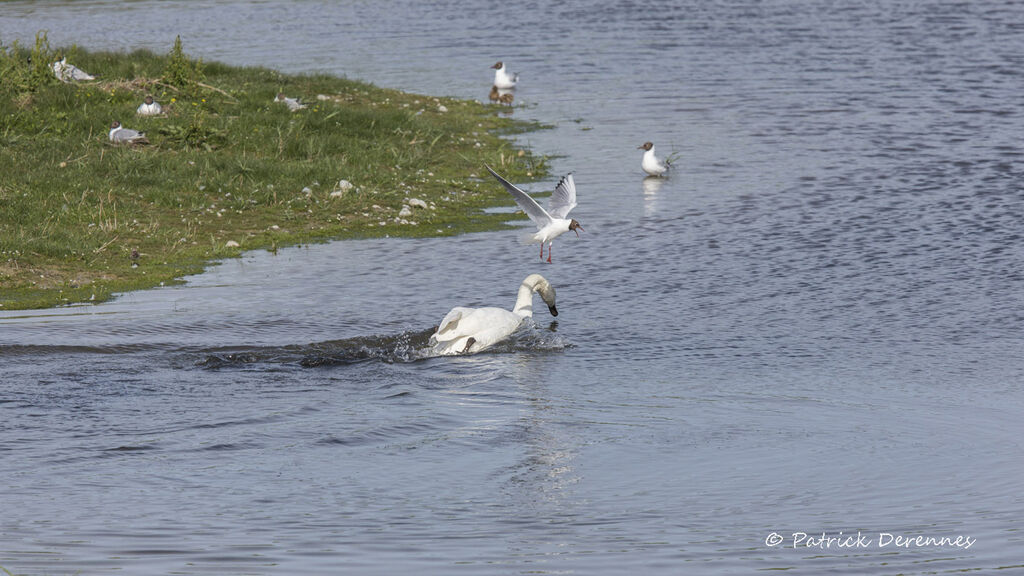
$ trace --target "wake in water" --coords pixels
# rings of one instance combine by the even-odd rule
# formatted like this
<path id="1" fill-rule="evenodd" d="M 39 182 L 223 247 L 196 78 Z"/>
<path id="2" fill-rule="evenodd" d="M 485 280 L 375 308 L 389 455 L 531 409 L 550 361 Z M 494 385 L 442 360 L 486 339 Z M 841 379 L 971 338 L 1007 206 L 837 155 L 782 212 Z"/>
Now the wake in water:
<path id="1" fill-rule="evenodd" d="M 196 363 L 200 367 L 210 369 L 272 364 L 305 367 L 314 367 L 352 364 L 369 361 L 396 362 L 411 362 L 442 356 L 439 350 L 429 344 L 435 328 L 420 331 L 408 331 L 395 335 L 371 336 L 321 342 L 304 345 L 291 345 L 276 347 L 227 347 L 205 351 L 204 358 Z M 483 353 L 492 354 L 562 350 L 569 346 L 565 339 L 556 334 L 557 322 L 552 322 L 548 328 L 541 328 L 531 321 L 523 323 L 512 336 L 488 349 Z"/>

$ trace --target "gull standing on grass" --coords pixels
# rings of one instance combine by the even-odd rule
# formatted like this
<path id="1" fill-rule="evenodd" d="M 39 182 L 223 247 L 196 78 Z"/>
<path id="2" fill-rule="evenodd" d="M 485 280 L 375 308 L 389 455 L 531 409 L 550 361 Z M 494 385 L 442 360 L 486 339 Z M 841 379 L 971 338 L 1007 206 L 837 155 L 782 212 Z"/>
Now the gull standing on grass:
<path id="1" fill-rule="evenodd" d="M 554 239 L 564 233 L 571 230 L 579 237 L 578 231 L 583 229 L 575 219 L 566 219 L 567 214 L 577 205 L 576 198 L 576 190 L 572 173 L 565 176 L 560 180 L 550 198 L 549 203 L 550 212 L 546 211 L 528 194 L 499 175 L 493 169 L 485 165 L 487 169 L 508 191 L 523 211 L 538 226 L 538 232 L 528 235 L 526 240 L 530 243 L 539 242 L 541 246 L 540 256 L 543 260 L 544 242 L 548 242 L 548 255 L 547 262 L 551 263 L 551 247 Z"/>
<path id="2" fill-rule="evenodd" d="M 144 100 L 144 101 L 137 109 L 137 115 L 144 116 L 152 116 L 162 114 L 162 108 L 160 104 L 154 100 L 154 99 L 151 95 L 147 95 Z"/>
<path id="3" fill-rule="evenodd" d="M 490 68 L 495 69 L 494 85 L 500 90 L 508 90 L 515 89 L 519 77 L 518 73 L 512 74 L 506 71 L 506 68 L 503 62 L 499 61 Z"/>
<path id="4" fill-rule="evenodd" d="M 72 65 L 67 63 L 67 57 L 62 57 L 52 64 L 52 69 L 56 77 L 60 80 L 67 83 L 75 81 L 82 81 L 95 80 L 95 77 Z"/>
<path id="5" fill-rule="evenodd" d="M 641 164 L 643 171 L 652 176 L 661 176 L 669 170 L 670 164 L 667 160 L 663 161 L 656 156 L 654 144 L 649 141 L 638 147 L 639 149 L 645 150 Z"/>
<path id="6" fill-rule="evenodd" d="M 109 134 L 109 140 L 115 144 L 148 144 L 149 142 L 144 133 L 131 129 L 123 128 L 119 121 L 113 121 Z"/>

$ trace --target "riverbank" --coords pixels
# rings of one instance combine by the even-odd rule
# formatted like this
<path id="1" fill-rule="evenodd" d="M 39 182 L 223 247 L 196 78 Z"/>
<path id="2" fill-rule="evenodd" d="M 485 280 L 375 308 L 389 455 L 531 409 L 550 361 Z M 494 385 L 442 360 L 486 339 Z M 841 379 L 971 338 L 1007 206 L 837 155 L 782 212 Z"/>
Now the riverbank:
<path id="1" fill-rule="evenodd" d="M 515 181 L 545 175 L 545 160 L 516 147 L 503 136 L 539 127 L 510 119 L 499 106 L 470 101 L 410 94 L 327 75 L 290 75 L 267 69 L 198 62 L 172 50 L 170 54 L 90 52 L 78 48 L 51 50 L 43 39 L 33 51 L 8 48 L 0 58 L 0 116 L 4 118 L 0 151 L 0 310 L 39 308 L 109 299 L 114 293 L 174 283 L 217 260 L 240 255 L 244 251 L 344 238 L 450 235 L 500 227 L 509 215 L 483 213 L 485 207 L 508 204 L 507 194 L 486 177 L 483 164 L 498 166 Z M 58 82 L 47 66 L 61 54 L 97 79 L 71 83 Z M 110 144 L 107 136 L 112 121 L 145 133 L 150 144 L 133 146 Z M 135 110 L 149 94 L 164 107 L 162 115 L 139 117 Z M 302 100 L 306 107 L 295 111 L 274 99 L 278 93 Z"/>

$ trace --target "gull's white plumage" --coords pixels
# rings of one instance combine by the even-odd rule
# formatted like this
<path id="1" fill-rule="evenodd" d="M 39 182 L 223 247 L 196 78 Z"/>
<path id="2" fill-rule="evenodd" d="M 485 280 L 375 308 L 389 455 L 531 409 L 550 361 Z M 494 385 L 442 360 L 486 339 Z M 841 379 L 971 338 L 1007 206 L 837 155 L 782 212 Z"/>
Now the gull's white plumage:
<path id="1" fill-rule="evenodd" d="M 96 78 L 73 65 L 67 63 L 66 57 L 62 57 L 61 59 L 53 63 L 51 67 L 56 77 L 63 82 L 82 81 L 94 80 Z"/>
<path id="2" fill-rule="evenodd" d="M 110 141 L 116 144 L 148 144 L 148 140 L 144 133 L 135 130 L 122 127 L 118 121 L 114 121 L 111 126 L 108 136 Z"/>
<path id="3" fill-rule="evenodd" d="M 536 201 L 525 192 L 496 173 L 493 169 L 485 165 L 488 171 L 503 185 L 523 211 L 538 226 L 538 231 L 530 237 L 530 242 L 540 242 L 542 259 L 544 243 L 548 243 L 549 251 L 548 262 L 552 262 L 550 253 L 552 241 L 557 237 L 570 230 L 576 232 L 583 229 L 576 220 L 566 218 L 571 210 L 577 205 L 575 183 L 571 173 L 563 177 L 557 185 L 549 200 L 549 211 L 544 210 Z"/>
<path id="4" fill-rule="evenodd" d="M 154 100 L 152 96 L 146 96 L 143 103 L 138 106 L 136 113 L 141 116 L 152 116 L 162 114 L 162 106 Z"/>
<path id="5" fill-rule="evenodd" d="M 505 64 L 499 61 L 491 68 L 495 69 L 495 76 L 493 85 L 498 88 L 503 90 L 514 89 L 517 83 L 519 75 L 507 72 Z"/>
<path id="6" fill-rule="evenodd" d="M 667 160 L 663 161 L 656 156 L 655 147 L 652 142 L 647 142 L 637 148 L 645 150 L 641 164 L 643 171 L 652 176 L 661 176 L 669 170 L 670 165 Z"/>
<path id="7" fill-rule="evenodd" d="M 509 337 L 526 318 L 531 318 L 533 314 L 532 303 L 534 292 L 540 294 L 553 316 L 557 316 L 555 288 L 540 274 L 531 274 L 524 279 L 519 288 L 515 305 L 511 311 L 495 307 L 474 308 L 456 307 L 446 314 L 435 332 L 431 337 L 430 342 L 437 354 L 448 355 L 480 352 Z"/>
<path id="8" fill-rule="evenodd" d="M 290 111 L 295 112 L 307 108 L 307 106 L 298 99 L 286 97 L 283 93 L 279 93 L 275 98 L 275 102 L 282 103 L 288 107 Z"/>

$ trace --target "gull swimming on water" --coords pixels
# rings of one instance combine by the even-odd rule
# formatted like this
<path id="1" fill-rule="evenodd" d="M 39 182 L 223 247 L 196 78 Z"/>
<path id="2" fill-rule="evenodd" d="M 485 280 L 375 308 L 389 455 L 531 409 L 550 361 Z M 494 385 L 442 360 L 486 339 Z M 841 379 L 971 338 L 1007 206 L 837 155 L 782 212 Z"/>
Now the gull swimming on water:
<path id="1" fill-rule="evenodd" d="M 661 176 L 670 169 L 670 164 L 667 160 L 663 161 L 656 156 L 654 144 L 650 140 L 637 148 L 645 150 L 641 164 L 643 171 L 652 176 Z"/>
<path id="2" fill-rule="evenodd" d="M 73 65 L 67 63 L 67 58 L 63 57 L 52 64 L 52 69 L 56 77 L 63 82 L 84 81 L 93 80 L 96 78 Z"/>
<path id="3" fill-rule="evenodd" d="M 295 98 L 290 98 L 286 97 L 283 93 L 278 93 L 275 101 L 277 102 L 284 103 L 293 112 L 306 108 L 307 106 Z"/>
<path id="4" fill-rule="evenodd" d="M 137 115 L 146 116 L 158 115 L 162 113 L 162 108 L 160 104 L 154 100 L 154 99 L 151 95 L 147 95 L 144 100 L 144 101 L 137 109 Z"/>
<path id="5" fill-rule="evenodd" d="M 493 85 L 502 90 L 513 89 L 515 88 L 519 77 L 518 73 L 514 74 L 508 73 L 503 62 L 500 61 L 491 67 L 496 70 Z"/>
<path id="6" fill-rule="evenodd" d="M 474 308 L 456 307 L 447 313 L 430 339 L 430 343 L 437 353 L 444 355 L 462 354 L 479 352 L 507 338 L 516 331 L 525 319 L 532 318 L 533 293 L 539 293 L 553 316 L 557 316 L 555 288 L 540 274 L 531 274 L 524 279 L 519 288 L 516 301 L 512 311 L 494 307 Z"/>
<path id="7" fill-rule="evenodd" d="M 549 203 L 550 212 L 546 211 L 531 197 L 525 192 L 496 173 L 493 169 L 485 165 L 487 169 L 508 191 L 520 207 L 526 214 L 538 227 L 538 232 L 527 236 L 530 243 L 539 242 L 541 246 L 540 256 L 543 260 L 544 242 L 548 242 L 548 255 L 547 262 L 551 263 L 551 247 L 554 239 L 564 233 L 571 230 L 579 237 L 578 231 L 583 229 L 577 220 L 565 218 L 576 205 L 576 190 L 572 173 L 565 176 L 560 180 L 550 198 Z"/>
<path id="8" fill-rule="evenodd" d="M 123 128 L 119 121 L 113 121 L 109 134 L 109 140 L 116 144 L 149 144 L 148 140 L 145 136 L 145 134 L 132 129 Z"/>

